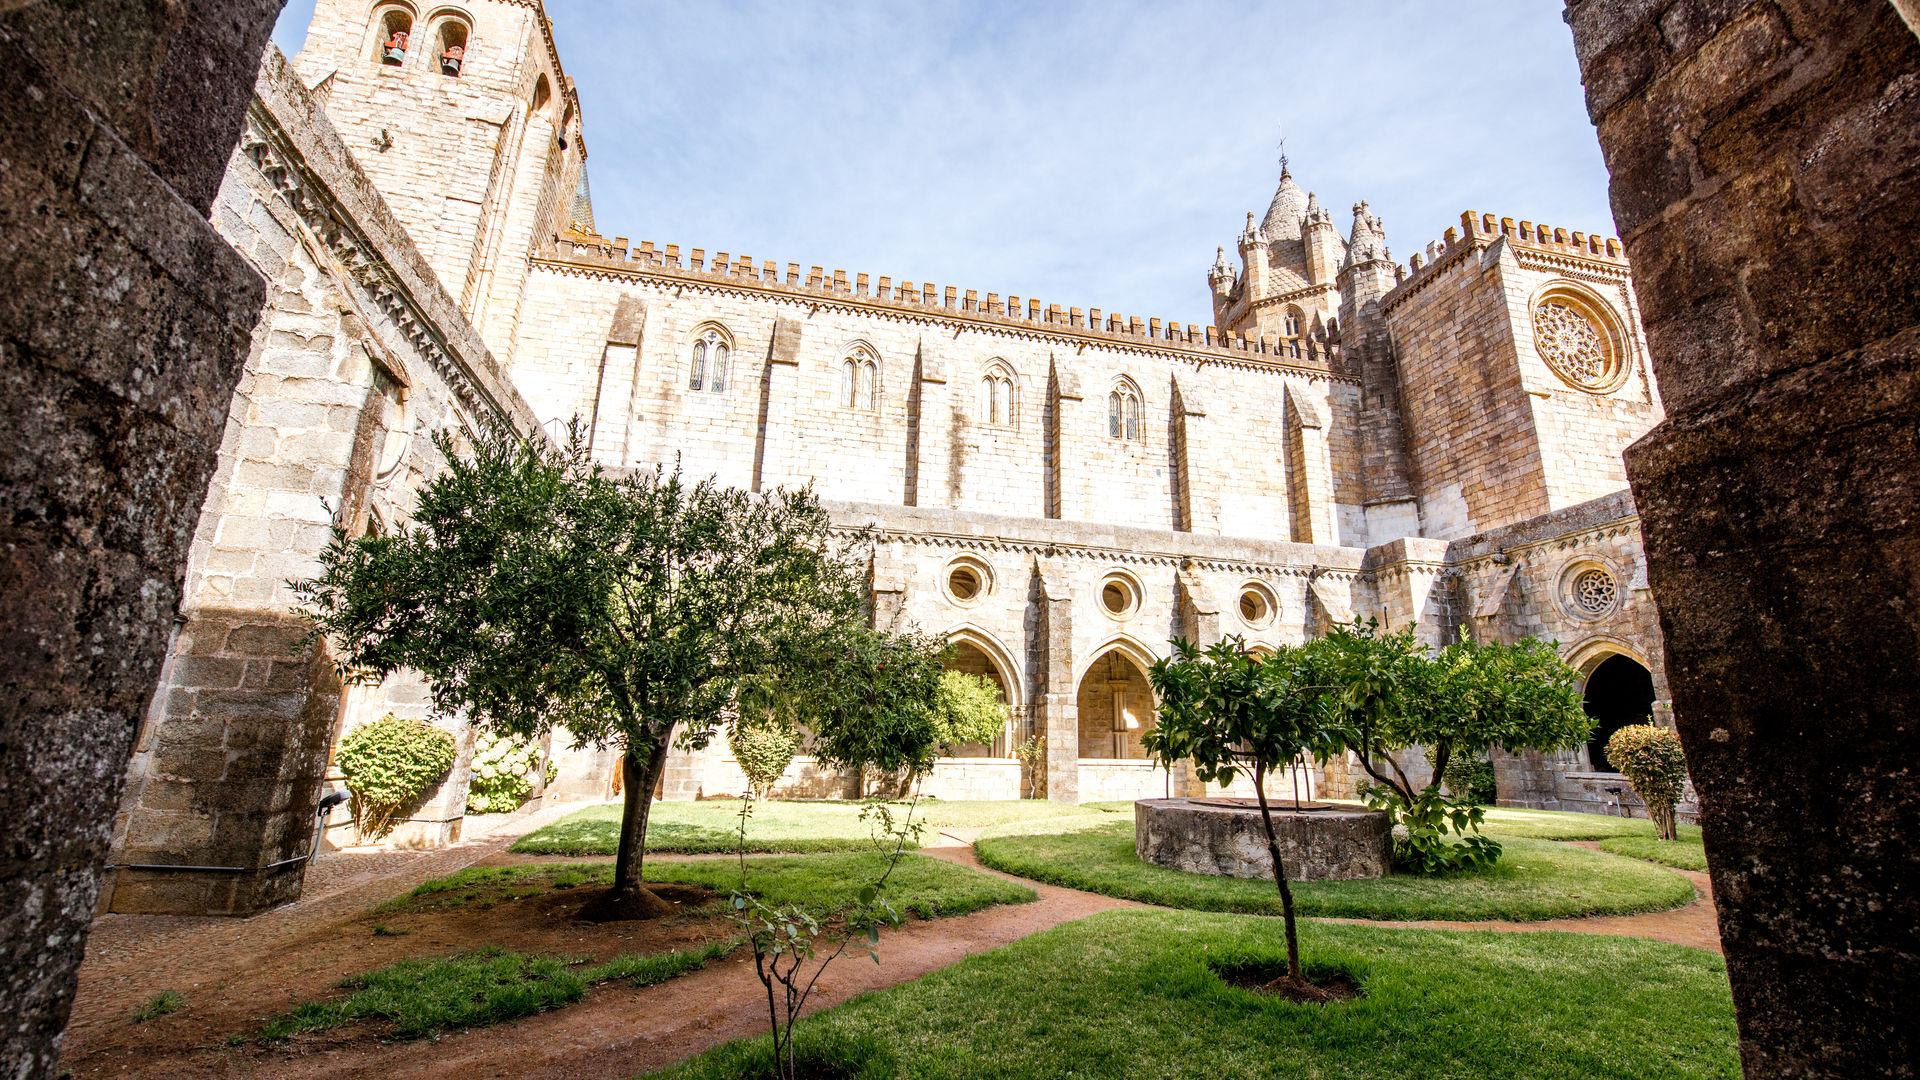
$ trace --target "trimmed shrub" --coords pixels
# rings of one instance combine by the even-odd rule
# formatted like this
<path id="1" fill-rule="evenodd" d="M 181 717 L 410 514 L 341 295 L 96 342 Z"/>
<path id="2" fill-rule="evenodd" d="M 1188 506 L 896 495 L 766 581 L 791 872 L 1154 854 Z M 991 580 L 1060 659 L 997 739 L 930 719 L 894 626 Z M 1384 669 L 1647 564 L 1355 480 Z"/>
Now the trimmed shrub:
<path id="1" fill-rule="evenodd" d="M 377 839 L 391 832 L 393 817 L 447 773 L 457 757 L 453 736 L 421 720 L 399 718 L 391 714 L 353 729 L 340 742 L 336 759 L 352 796 L 351 807 L 357 828 L 362 838 Z"/>
<path id="2" fill-rule="evenodd" d="M 792 727 L 772 718 L 750 721 L 743 718 L 736 721 L 729 733 L 729 744 L 757 799 L 768 799 L 773 787 L 783 775 L 800 748 L 800 736 Z"/>
<path id="3" fill-rule="evenodd" d="M 1635 792 L 1646 805 L 1661 839 L 1677 840 L 1675 809 L 1683 794 L 1687 773 L 1684 755 L 1677 734 L 1670 729 L 1649 724 L 1625 726 L 1614 732 L 1606 747 L 1607 759 L 1627 778 Z"/>
<path id="4" fill-rule="evenodd" d="M 466 808 L 469 813 L 500 813 L 513 811 L 530 796 L 539 766 L 539 748 L 535 743 L 497 734 L 482 735 L 474 755 Z"/>

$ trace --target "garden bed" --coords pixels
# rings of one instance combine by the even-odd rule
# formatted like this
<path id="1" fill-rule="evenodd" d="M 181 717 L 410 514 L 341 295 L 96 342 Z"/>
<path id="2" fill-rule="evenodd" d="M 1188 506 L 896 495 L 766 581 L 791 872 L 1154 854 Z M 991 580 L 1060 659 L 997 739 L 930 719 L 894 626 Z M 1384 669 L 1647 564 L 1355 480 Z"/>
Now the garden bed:
<path id="1" fill-rule="evenodd" d="M 1697 894 L 1686 878 L 1645 862 L 1544 841 L 1502 835 L 1504 854 L 1491 869 L 1434 877 L 1397 875 L 1371 880 L 1299 882 L 1290 886 L 1300 915 L 1391 920 L 1531 920 L 1663 910 L 1691 902 Z M 1272 882 L 1189 873 L 1145 863 L 1135 855 L 1133 825 L 1076 818 L 1064 820 L 1075 832 L 1043 833 L 1039 825 L 990 830 L 976 841 L 976 854 L 984 865 L 1025 878 L 1142 902 L 1189 909 L 1279 915 L 1280 899 Z"/>
<path id="2" fill-rule="evenodd" d="M 1276 965 L 1285 954 L 1277 923 L 1231 915 L 1125 910 L 1095 915 L 967 960 L 910 984 L 862 997 L 802 1023 L 798 1042 L 802 1053 L 869 1080 L 1057 1076 L 1215 1080 L 1220 1077 L 1527 1077 L 1531 1080 L 1587 1080 L 1596 1077 L 1739 1077 L 1733 1009 L 1722 960 L 1707 952 L 1635 939 L 1563 934 L 1488 934 L 1309 923 L 1300 927 L 1302 952 L 1312 974 L 1346 973 L 1362 996 L 1330 1005 L 1299 1004 L 1230 984 L 1220 973 Z M 658 1080 L 722 1080 L 753 1075 L 768 1055 L 765 1038 L 728 1044 L 654 1077 Z"/>

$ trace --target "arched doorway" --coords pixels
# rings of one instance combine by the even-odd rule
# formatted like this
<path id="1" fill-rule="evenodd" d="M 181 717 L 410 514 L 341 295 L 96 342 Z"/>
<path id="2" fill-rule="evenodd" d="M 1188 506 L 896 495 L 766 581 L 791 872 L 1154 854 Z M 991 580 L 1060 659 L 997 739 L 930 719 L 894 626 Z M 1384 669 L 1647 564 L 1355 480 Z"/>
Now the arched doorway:
<path id="1" fill-rule="evenodd" d="M 1010 706 L 1012 702 L 1007 678 L 989 653 L 971 641 L 963 639 L 954 639 L 952 658 L 947 665 L 949 669 L 988 678 L 995 684 L 1002 704 Z M 956 757 L 977 757 L 1010 756 L 1009 733 L 1005 730 L 992 744 L 963 744 L 954 748 Z"/>
<path id="2" fill-rule="evenodd" d="M 1149 756 L 1140 746 L 1140 737 L 1153 727 L 1155 714 L 1153 694 L 1143 669 L 1124 651 L 1116 647 L 1095 659 L 1087 669 L 1078 688 L 1079 757 L 1101 759 L 1143 759 Z"/>
<path id="3" fill-rule="evenodd" d="M 1595 771 L 1608 772 L 1616 771 L 1605 755 L 1605 746 L 1612 734 L 1621 727 L 1649 721 L 1655 696 L 1651 671 L 1626 655 L 1612 654 L 1597 665 L 1587 677 L 1583 703 L 1584 710 L 1596 723 L 1588 744 L 1590 765 Z"/>

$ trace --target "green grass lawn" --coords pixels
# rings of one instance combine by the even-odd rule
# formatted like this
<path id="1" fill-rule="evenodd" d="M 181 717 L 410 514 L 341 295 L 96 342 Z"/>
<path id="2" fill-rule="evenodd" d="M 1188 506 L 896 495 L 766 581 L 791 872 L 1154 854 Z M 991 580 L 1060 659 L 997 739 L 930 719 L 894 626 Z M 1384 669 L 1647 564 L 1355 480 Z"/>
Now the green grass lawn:
<path id="1" fill-rule="evenodd" d="M 1491 807 L 1486 809 L 1483 830 L 1498 836 L 1518 836 L 1536 839 L 1559 840 L 1602 840 L 1613 837 L 1639 836 L 1651 838 L 1655 836 L 1654 824 L 1647 819 L 1624 818 L 1607 815 Z M 1681 839 L 1699 840 L 1700 834 L 1698 826 L 1682 824 L 1678 828 Z"/>
<path id="2" fill-rule="evenodd" d="M 1603 850 L 1693 871 L 1706 872 L 1707 866 L 1703 843 L 1697 836 L 1693 839 L 1687 839 L 1683 838 L 1675 841 L 1666 841 L 1650 836 L 1615 837 L 1601 840 L 1600 845 Z"/>
<path id="3" fill-rule="evenodd" d="M 1686 878 L 1645 862 L 1544 841 L 1505 836 L 1500 861 L 1490 870 L 1436 877 L 1397 875 L 1371 880 L 1303 882 L 1292 885 L 1297 914 L 1393 920 L 1435 919 L 1454 920 L 1504 919 L 1526 920 L 1668 909 L 1691 901 L 1696 894 Z M 1134 828 L 1131 822 L 1095 823 L 1074 832 L 1018 835 L 1019 827 L 988 831 L 975 845 L 983 864 L 1022 877 L 1142 902 L 1199 910 L 1279 915 L 1280 899 L 1272 882 L 1182 872 L 1143 862 L 1134 855 Z"/>
<path id="4" fill-rule="evenodd" d="M 490 946 L 445 957 L 404 959 L 382 969 L 346 979 L 337 985 L 353 992 L 332 1000 L 306 1002 L 267 1023 L 260 1033 L 263 1039 L 281 1039 L 296 1034 L 322 1031 L 366 1019 L 389 1020 L 396 1038 L 417 1038 L 438 1031 L 486 1026 L 576 1002 L 590 985 L 626 978 L 635 986 L 651 985 L 696 969 L 732 950 L 733 942 L 719 942 L 700 947 L 654 954 L 623 954 L 597 966 L 567 956 L 530 956 Z"/>
<path id="5" fill-rule="evenodd" d="M 1359 977 L 1365 997 L 1330 1006 L 1292 1004 L 1228 986 L 1212 970 L 1218 965 L 1281 963 L 1285 948 L 1276 921 L 1227 915 L 1121 909 L 1095 915 L 966 960 L 911 983 L 856 999 L 801 1023 L 801 1048 L 866 1066 L 833 1075 L 931 1080 L 1055 1078 L 1197 1080 L 1309 1077 L 1319 1080 L 1506 1078 L 1541 1080 L 1738 1078 L 1736 1031 L 1723 961 L 1712 953 L 1638 939 L 1555 933 L 1468 933 L 1311 923 L 1301 926 L 1302 951 L 1311 969 L 1339 969 Z M 728 1044 L 655 1076 L 659 1080 L 725 1080 L 762 1075 L 770 1051 L 764 1038 Z"/>
<path id="6" fill-rule="evenodd" d="M 593 863 L 474 867 L 424 882 L 406 894 L 377 907 L 379 913 L 435 911 L 471 903 L 491 904 L 552 890 L 611 883 L 612 863 Z M 771 905 L 799 903 L 819 912 L 833 911 L 853 900 L 863 886 L 875 880 L 884 869 L 884 859 L 872 852 L 751 858 L 747 860 L 747 887 Z M 928 919 L 969 913 L 1000 903 L 1027 903 L 1038 898 L 1032 888 L 919 854 L 906 854 L 888 880 L 884 894 L 897 911 Z M 648 861 L 643 868 L 645 881 L 704 885 L 725 896 L 740 883 L 740 868 L 734 860 Z"/>
<path id="7" fill-rule="evenodd" d="M 757 803 L 746 833 L 749 852 L 795 853 L 870 850 L 870 826 L 858 817 L 866 804 L 858 802 L 772 801 Z M 738 850 L 738 800 L 708 800 L 688 802 L 656 802 L 650 810 L 647 850 L 680 853 L 723 853 Z M 925 799 L 919 802 L 913 817 L 929 827 L 922 839 L 931 841 L 933 831 L 943 827 L 976 827 L 1109 811 L 1131 820 L 1132 803 L 1071 805 L 1037 800 L 959 801 Z M 585 808 L 516 840 L 512 852 L 580 856 L 617 854 L 620 804 L 600 804 Z M 898 819 L 904 816 L 906 803 L 889 804 Z"/>

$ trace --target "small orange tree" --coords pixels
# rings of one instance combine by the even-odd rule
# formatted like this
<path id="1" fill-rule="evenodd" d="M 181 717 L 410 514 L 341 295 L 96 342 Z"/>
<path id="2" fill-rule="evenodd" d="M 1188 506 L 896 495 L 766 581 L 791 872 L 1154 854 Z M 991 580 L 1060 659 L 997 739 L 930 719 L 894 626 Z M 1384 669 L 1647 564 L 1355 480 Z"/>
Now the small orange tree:
<path id="1" fill-rule="evenodd" d="M 1606 749 L 1607 757 L 1629 781 L 1633 789 L 1646 805 L 1661 839 L 1677 840 L 1676 807 L 1683 794 L 1687 773 L 1685 758 L 1677 735 L 1670 729 L 1649 724 L 1640 724 L 1618 728 L 1609 739 Z"/>
<path id="2" fill-rule="evenodd" d="M 1242 769 L 1252 774 L 1283 914 L 1291 989 L 1311 995 L 1314 989 L 1301 975 L 1293 902 L 1264 787 L 1268 773 L 1284 768 L 1305 753 L 1323 757 L 1346 747 L 1340 732 L 1327 723 L 1332 713 L 1320 700 L 1330 688 L 1314 684 L 1315 668 L 1302 648 L 1284 647 L 1263 659 L 1249 652 L 1238 637 L 1231 637 L 1202 651 L 1183 638 L 1172 641 L 1172 655 L 1154 664 L 1148 674 L 1160 701 L 1156 726 L 1142 737 L 1142 746 L 1167 768 L 1180 759 L 1190 759 L 1202 781 L 1229 784 Z"/>

